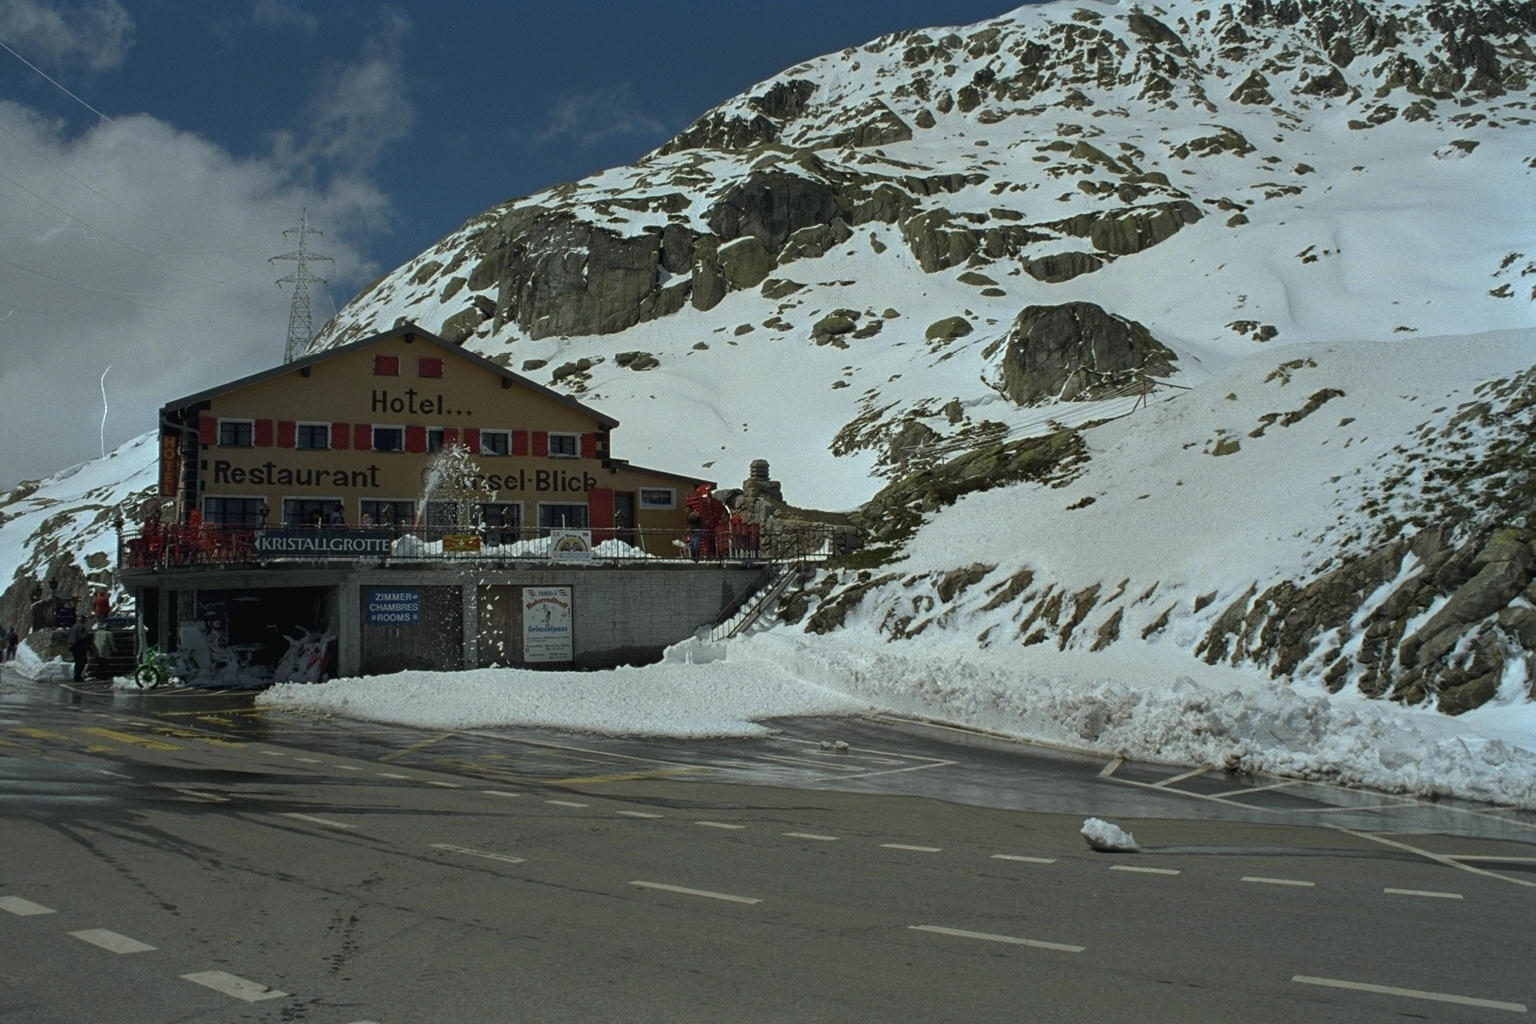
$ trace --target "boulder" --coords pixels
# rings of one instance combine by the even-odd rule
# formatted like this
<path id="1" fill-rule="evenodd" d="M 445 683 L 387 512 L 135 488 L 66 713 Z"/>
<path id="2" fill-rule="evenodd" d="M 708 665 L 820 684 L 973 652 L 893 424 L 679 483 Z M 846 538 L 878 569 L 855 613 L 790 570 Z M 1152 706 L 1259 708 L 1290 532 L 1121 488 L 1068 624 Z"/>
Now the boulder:
<path id="1" fill-rule="evenodd" d="M 1171 375 L 1175 354 L 1153 338 L 1144 325 L 1113 315 L 1093 303 L 1077 302 L 1054 306 L 1030 306 L 1019 313 L 1007 334 L 999 378 L 993 385 L 1018 405 L 1028 405 L 1049 399 L 1086 400 L 1141 376 L 1164 377 Z"/>

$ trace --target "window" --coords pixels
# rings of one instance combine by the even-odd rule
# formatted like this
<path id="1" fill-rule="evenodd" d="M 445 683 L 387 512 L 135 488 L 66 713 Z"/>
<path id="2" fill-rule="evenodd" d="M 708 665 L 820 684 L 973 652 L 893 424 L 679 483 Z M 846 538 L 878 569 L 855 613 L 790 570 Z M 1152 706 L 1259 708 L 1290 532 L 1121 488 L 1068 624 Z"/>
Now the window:
<path id="1" fill-rule="evenodd" d="M 297 424 L 295 440 L 295 447 L 299 449 L 322 450 L 330 449 L 330 425 L 326 423 L 301 423 Z"/>
<path id="2" fill-rule="evenodd" d="M 423 525 L 440 530 L 449 531 L 468 525 L 460 522 L 460 508 L 458 502 L 449 500 L 435 500 L 426 502 Z"/>
<path id="3" fill-rule="evenodd" d="M 521 540 L 522 514 L 522 507 L 520 503 L 480 503 L 480 515 L 486 540 L 494 544 L 512 544 Z"/>
<path id="4" fill-rule="evenodd" d="M 224 447 L 252 447 L 254 442 L 254 420 L 219 420 L 218 444 Z"/>
<path id="5" fill-rule="evenodd" d="M 443 374 L 443 359 L 439 357 L 418 357 L 417 376 L 423 378 L 441 378 Z"/>
<path id="6" fill-rule="evenodd" d="M 380 376 L 399 376 L 399 356 L 378 354 L 373 357 L 373 374 Z"/>
<path id="7" fill-rule="evenodd" d="M 404 427 L 374 425 L 372 429 L 372 450 L 383 452 L 400 452 L 404 450 Z"/>
<path id="8" fill-rule="evenodd" d="M 437 453 L 442 451 L 444 447 L 444 432 L 442 427 L 429 427 L 426 431 L 426 450 L 430 453 Z"/>
<path id="9" fill-rule="evenodd" d="M 675 493 L 672 489 L 656 488 L 640 488 L 639 493 L 639 502 L 642 508 L 651 509 L 670 509 L 675 507 Z"/>
<path id="10" fill-rule="evenodd" d="M 579 456 L 580 444 L 580 435 L 572 433 L 559 433 L 551 432 L 548 437 L 549 451 L 550 457 L 559 458 L 575 458 Z"/>
<path id="11" fill-rule="evenodd" d="M 370 519 L 370 525 L 392 530 L 408 528 L 414 523 L 414 502 L 409 500 L 362 500 L 360 504 L 360 514 Z"/>
<path id="12" fill-rule="evenodd" d="M 203 499 L 203 521 L 207 523 L 233 525 L 263 525 L 262 514 L 264 503 L 259 497 L 209 497 Z"/>
<path id="13" fill-rule="evenodd" d="M 585 529 L 588 525 L 588 506 L 584 504 L 566 504 L 540 503 L 538 508 L 540 535 L 546 535 L 550 529 Z"/>
<path id="14" fill-rule="evenodd" d="M 308 499 L 288 498 L 283 500 L 283 524 L 287 526 L 324 526 L 331 512 L 340 504 L 340 498 L 333 497 L 320 499 Z"/>
<path id="15" fill-rule="evenodd" d="M 480 435 L 480 453 L 484 455 L 507 455 L 510 451 L 510 432 L 506 430 L 481 430 Z"/>

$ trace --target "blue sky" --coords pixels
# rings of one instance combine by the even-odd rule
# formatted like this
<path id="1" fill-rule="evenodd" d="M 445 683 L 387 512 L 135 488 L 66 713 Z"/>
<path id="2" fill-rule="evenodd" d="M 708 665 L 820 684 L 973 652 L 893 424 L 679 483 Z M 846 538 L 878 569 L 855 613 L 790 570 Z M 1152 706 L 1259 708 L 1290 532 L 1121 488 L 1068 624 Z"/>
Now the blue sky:
<path id="1" fill-rule="evenodd" d="M 239 0 L 3 0 L 0 4 L 0 337 L 0 401 L 24 431 L 0 438 L 0 489 L 93 456 L 154 426 L 154 410 L 167 400 L 281 362 L 292 295 L 275 280 L 294 268 L 267 259 L 292 248 L 301 210 L 324 236 L 311 244 L 336 262 L 315 268 L 331 282 L 311 295 L 315 327 L 369 280 L 401 264 L 473 216 L 499 201 L 636 159 L 721 101 L 802 60 L 906 28 L 972 23 L 1012 9 L 1009 0 L 887 0 L 830 4 L 815 0 L 743 0 L 697 5 L 566 0 L 562 3 Z"/>

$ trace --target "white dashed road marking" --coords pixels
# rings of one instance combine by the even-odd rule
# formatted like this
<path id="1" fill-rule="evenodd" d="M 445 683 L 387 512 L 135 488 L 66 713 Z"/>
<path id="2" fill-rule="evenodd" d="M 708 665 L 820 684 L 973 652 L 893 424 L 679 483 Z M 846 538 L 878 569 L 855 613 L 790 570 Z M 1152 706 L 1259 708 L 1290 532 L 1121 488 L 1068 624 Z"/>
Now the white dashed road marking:
<path id="1" fill-rule="evenodd" d="M 57 913 L 52 909 L 19 897 L 8 896 L 0 898 L 0 909 L 18 916 L 30 916 Z"/>
<path id="2" fill-rule="evenodd" d="M 1295 975 L 1291 980 L 1296 983 L 1389 995 L 1520 1013 L 1529 1012 L 1524 1004 L 1382 985 L 1300 975 Z"/>
<path id="3" fill-rule="evenodd" d="M 88 929 L 69 932 L 71 936 L 114 953 L 121 954 L 129 954 L 153 951 L 155 947 L 106 929 Z"/>
<path id="4" fill-rule="evenodd" d="M 575 808 L 585 808 L 590 806 L 589 804 L 582 802 L 554 799 L 548 799 L 544 802 L 549 805 L 555 806 Z"/>
<path id="5" fill-rule="evenodd" d="M 302 821 L 327 827 L 346 830 L 357 828 L 354 824 L 340 822 L 321 817 L 298 813 L 290 812 L 283 815 L 283 816 Z"/>
<path id="6" fill-rule="evenodd" d="M 895 843 L 880 844 L 882 848 L 912 852 L 937 853 L 942 852 L 942 848 L 925 846 Z"/>
<path id="7" fill-rule="evenodd" d="M 699 826 L 704 827 L 726 830 L 745 830 L 747 826 L 738 824 L 710 821 L 696 821 L 695 824 Z"/>
<path id="8" fill-rule="evenodd" d="M 182 975 L 181 978 L 247 1002 L 255 1002 L 284 997 L 287 993 L 266 986 L 222 971 L 215 970 Z"/>
<path id="9" fill-rule="evenodd" d="M 622 816 L 644 819 L 659 819 L 664 817 L 662 814 L 629 810 L 618 810 L 616 814 Z"/>
<path id="10" fill-rule="evenodd" d="M 1014 862 L 1020 862 L 1038 864 L 1054 864 L 1057 859 L 1022 855 L 1002 854 L 993 854 L 990 859 L 995 859 Z"/>
<path id="11" fill-rule="evenodd" d="M 1384 888 L 1383 892 L 1387 894 L 1443 899 L 1460 900 L 1464 898 L 1462 894 L 1454 892 L 1433 891 L 1393 888 Z"/>
<path id="12" fill-rule="evenodd" d="M 439 850 L 508 863 L 523 863 L 525 859 L 509 855 L 444 843 L 433 843 L 430 848 Z"/>
<path id="13" fill-rule="evenodd" d="M 756 904 L 762 901 L 758 898 L 748 897 L 706 890 L 696 889 L 660 883 L 643 881 L 633 881 L 629 884 L 637 887 L 745 904 Z"/>
<path id="14" fill-rule="evenodd" d="M 1177 875 L 1181 872 L 1177 869 L 1158 868 L 1115 864 L 1117 865 L 1111 865 L 1110 870 L 1148 874 L 1169 875 Z"/>
<path id="15" fill-rule="evenodd" d="M 839 837 L 835 836 L 819 834 L 798 832 L 787 832 L 782 834 L 787 837 L 815 841 L 827 842 L 838 841 Z"/>
<path id="16" fill-rule="evenodd" d="M 1301 880 L 1259 876 L 1242 876 L 1241 881 L 1249 883 L 1299 887 L 1315 887 L 1316 882 Z"/>
<path id="17" fill-rule="evenodd" d="M 1087 947 L 1004 935 L 971 931 L 933 925 L 911 925 L 908 929 L 934 934 L 1037 948 L 1063 952 L 1082 953 Z"/>

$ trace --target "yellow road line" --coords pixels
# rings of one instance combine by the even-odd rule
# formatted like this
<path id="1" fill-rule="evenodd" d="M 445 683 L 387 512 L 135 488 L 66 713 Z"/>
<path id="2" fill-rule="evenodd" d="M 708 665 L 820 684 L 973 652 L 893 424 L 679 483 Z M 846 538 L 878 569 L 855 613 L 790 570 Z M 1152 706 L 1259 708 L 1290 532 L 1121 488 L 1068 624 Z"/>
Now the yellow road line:
<path id="1" fill-rule="evenodd" d="M 671 769 L 661 769 L 568 778 L 553 780 L 551 784 L 560 785 L 573 785 L 645 780 L 696 773 L 711 770 L 703 766 L 694 766 Z"/>
<path id="2" fill-rule="evenodd" d="M 167 751 L 180 749 L 180 745 L 100 727 L 82 727 L 79 731 L 86 734 L 123 743 L 142 746 L 150 749 Z"/>
<path id="3" fill-rule="evenodd" d="M 379 762 L 387 762 L 399 757 L 424 749 L 447 739 L 454 737 L 457 733 L 447 732 L 378 758 Z"/>

